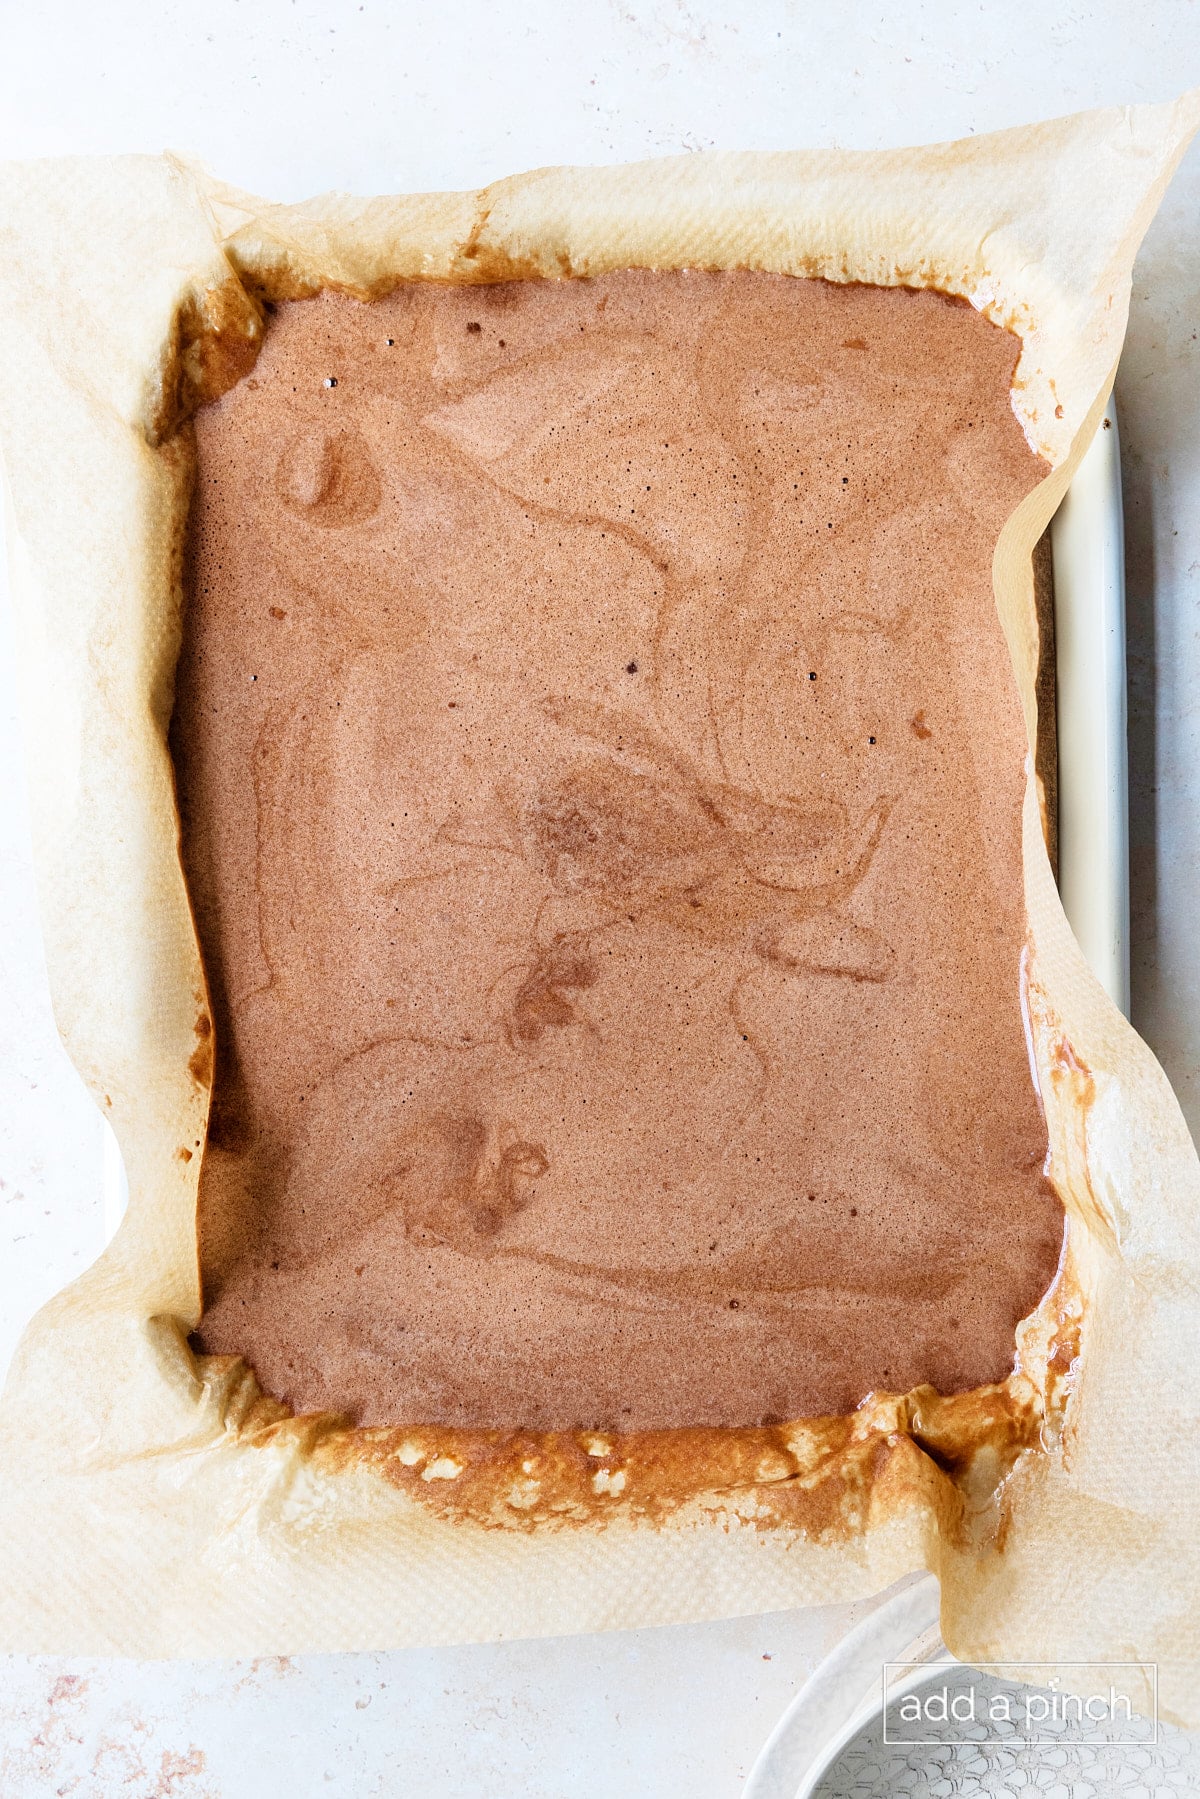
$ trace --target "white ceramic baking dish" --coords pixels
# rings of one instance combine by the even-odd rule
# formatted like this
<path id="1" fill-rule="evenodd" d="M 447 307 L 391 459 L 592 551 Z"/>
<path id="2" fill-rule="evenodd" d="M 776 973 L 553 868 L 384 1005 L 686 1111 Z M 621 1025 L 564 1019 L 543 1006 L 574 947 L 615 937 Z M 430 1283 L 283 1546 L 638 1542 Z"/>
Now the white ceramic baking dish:
<path id="1" fill-rule="evenodd" d="M 1111 405 L 1050 528 L 1055 601 L 1059 880 L 1065 910 L 1087 958 L 1116 1004 L 1128 1010 L 1128 863 L 1123 528 L 1118 434 L 1115 411 Z M 808 1799 L 841 1751 L 881 1710 L 881 1673 L 884 1660 L 923 1660 L 946 1656 L 938 1633 L 938 1582 L 926 1575 L 886 1600 L 840 1642 L 792 1703 L 760 1754 L 744 1789 L 743 1799 Z M 106 1124 L 104 1170 L 106 1236 L 111 1238 L 124 1212 L 128 1192 L 117 1142 Z"/>
<path id="2" fill-rule="evenodd" d="M 1068 919 L 1089 962 L 1114 1001 L 1126 1012 L 1129 1004 L 1128 849 L 1123 514 L 1116 412 L 1111 403 L 1051 526 L 1056 648 L 1059 885 Z M 743 1791 L 743 1799 L 809 1799 L 848 1744 L 881 1714 L 883 1662 L 911 1662 L 918 1682 L 921 1662 L 946 1659 L 938 1628 L 938 1584 L 926 1575 L 886 1599 L 836 1646 L 795 1698 L 760 1753 Z"/>
<path id="3" fill-rule="evenodd" d="M 1123 511 L 1116 411 L 1111 403 L 1051 526 L 1055 602 L 1058 775 L 1059 886 L 1067 916 L 1087 959 L 1118 1007 L 1129 1012 L 1129 886 Z"/>

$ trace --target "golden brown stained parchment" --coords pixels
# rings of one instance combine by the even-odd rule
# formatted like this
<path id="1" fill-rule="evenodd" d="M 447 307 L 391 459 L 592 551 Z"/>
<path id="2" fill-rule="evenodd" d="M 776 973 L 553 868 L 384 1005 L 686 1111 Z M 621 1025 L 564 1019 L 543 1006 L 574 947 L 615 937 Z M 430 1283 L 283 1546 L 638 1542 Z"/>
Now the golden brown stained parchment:
<path id="1" fill-rule="evenodd" d="M 1070 1234 L 1059 1283 L 1019 1334 L 1019 1368 L 1004 1386 L 959 1397 L 873 1395 L 853 1416 L 747 1430 L 541 1436 L 419 1428 L 352 1432 L 335 1418 L 289 1418 L 236 1362 L 194 1359 L 185 1341 L 199 1308 L 194 1208 L 212 1064 L 205 986 L 179 866 L 166 728 L 179 635 L 179 555 L 190 468 L 185 418 L 250 367 L 261 335 L 261 301 L 334 287 L 366 299 L 407 278 L 482 282 L 516 274 L 557 278 L 629 267 L 731 267 L 940 288 L 961 295 L 1022 337 L 1013 406 L 1053 472 L 1008 521 L 995 556 L 995 590 L 1033 743 L 1038 639 L 1030 556 L 1101 414 L 1122 342 L 1136 244 L 1200 115 L 1195 94 L 1169 106 L 1094 113 L 957 144 L 887 154 L 701 155 L 618 169 L 541 170 L 474 194 L 272 206 L 222 186 L 177 157 L 41 163 L 0 172 L 0 415 L 39 888 L 55 1010 L 65 1042 L 121 1140 L 132 1193 L 125 1223 L 99 1263 L 37 1316 L 20 1346 L 1 1405 L 0 1645 L 19 1649 L 166 1654 L 289 1652 L 579 1630 L 707 1617 L 855 1597 L 926 1565 L 941 1574 L 946 1641 L 964 1657 L 1157 1660 L 1167 1714 L 1200 1722 L 1200 1438 L 1200 1167 L 1162 1072 L 1088 971 L 1060 911 L 1031 780 L 1024 816 L 1030 1032 Z"/>

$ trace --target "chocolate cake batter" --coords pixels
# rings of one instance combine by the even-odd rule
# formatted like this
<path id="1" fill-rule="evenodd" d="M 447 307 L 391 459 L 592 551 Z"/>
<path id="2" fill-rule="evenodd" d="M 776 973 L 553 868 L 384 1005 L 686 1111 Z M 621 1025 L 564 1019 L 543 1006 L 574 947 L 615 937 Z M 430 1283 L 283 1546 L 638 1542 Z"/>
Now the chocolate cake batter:
<path id="1" fill-rule="evenodd" d="M 873 1387 L 965 1389 L 1011 1370 L 1014 1327 L 1052 1280 L 1063 1230 L 1021 1016 L 1023 724 L 990 583 L 999 527 L 1042 474 L 1008 402 L 1018 340 L 945 296 L 753 274 L 630 273 L 600 279 L 451 288 L 413 284 L 370 306 L 329 295 L 276 310 L 254 374 L 201 414 L 174 730 L 185 865 L 214 1003 L 219 1069 L 201 1179 L 202 1347 L 247 1356 L 267 1389 L 298 1409 L 336 1407 L 360 1421 L 532 1427 L 730 1425 L 850 1409 Z"/>

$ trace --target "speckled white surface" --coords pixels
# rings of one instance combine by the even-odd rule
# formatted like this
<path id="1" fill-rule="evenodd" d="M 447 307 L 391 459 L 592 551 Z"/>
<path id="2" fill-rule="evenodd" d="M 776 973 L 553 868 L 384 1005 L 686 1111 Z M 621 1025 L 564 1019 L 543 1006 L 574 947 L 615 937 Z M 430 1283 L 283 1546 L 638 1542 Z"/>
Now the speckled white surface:
<path id="1" fill-rule="evenodd" d="M 1190 0 L 978 4 L 925 0 L 829 7 L 800 0 L 346 0 L 208 0 L 203 9 L 174 0 L 44 0 L 36 7 L 0 7 L 0 157 L 181 147 L 199 152 L 223 177 L 282 199 L 341 185 L 361 192 L 467 186 L 543 162 L 616 160 L 693 148 L 872 147 L 958 136 L 1097 104 L 1163 99 L 1200 79 L 1200 14 Z M 849 1607 L 718 1624 L 548 1642 L 255 1663 L 134 1664 L 10 1658 L 0 1666 L 0 1794 L 5 1799 L 260 1799 L 419 1794 L 428 1799 L 574 1799 L 601 1793 L 734 1799 L 756 1750 L 791 1693 L 855 1614 Z M 1195 1131 L 1200 1125 L 1200 957 L 1195 952 L 1200 833 L 1200 154 L 1193 150 L 1152 230 L 1136 273 L 1129 339 L 1119 381 L 1128 541 L 1134 1019 L 1173 1079 Z M 31 883 L 6 611 L 0 609 L 0 1367 L 31 1311 L 98 1252 L 102 1236 L 99 1122 L 53 1035 Z"/>

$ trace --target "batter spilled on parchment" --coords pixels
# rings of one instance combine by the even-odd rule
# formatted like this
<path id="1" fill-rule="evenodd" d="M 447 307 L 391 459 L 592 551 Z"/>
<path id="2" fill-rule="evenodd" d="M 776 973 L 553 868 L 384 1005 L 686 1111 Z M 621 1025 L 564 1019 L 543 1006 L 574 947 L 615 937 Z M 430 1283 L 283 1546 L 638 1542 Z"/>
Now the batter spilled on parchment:
<path id="1" fill-rule="evenodd" d="M 597 279 L 457 288 L 415 284 L 369 306 L 330 295 L 277 308 L 254 374 L 201 414 L 173 744 L 189 883 L 215 1010 L 219 1069 L 200 1191 L 205 1350 L 245 1354 L 267 1389 L 298 1409 L 334 1407 L 361 1421 L 534 1427 L 732 1425 L 850 1409 L 873 1387 L 957 1390 L 1003 1377 L 1013 1365 L 1013 1328 L 1051 1282 L 1064 1228 L 1024 1039 L 1018 973 L 1025 928 L 1020 831 L 1026 739 L 990 580 L 1001 523 L 1043 473 L 1009 407 L 1017 340 L 945 296 L 745 273 L 627 273 Z"/>

